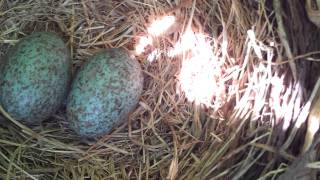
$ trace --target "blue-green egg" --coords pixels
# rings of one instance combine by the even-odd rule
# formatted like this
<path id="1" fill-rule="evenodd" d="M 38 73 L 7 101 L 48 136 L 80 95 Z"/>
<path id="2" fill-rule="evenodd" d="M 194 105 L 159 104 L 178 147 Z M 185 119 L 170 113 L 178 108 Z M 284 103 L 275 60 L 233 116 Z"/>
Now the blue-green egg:
<path id="1" fill-rule="evenodd" d="M 11 48 L 5 56 L 0 67 L 0 103 L 7 112 L 15 119 L 29 124 L 38 123 L 47 119 L 55 113 L 66 98 L 69 84 L 70 82 L 70 54 L 63 40 L 54 33 L 46 32 L 37 32 L 23 38 L 17 44 Z"/>
<path id="2" fill-rule="evenodd" d="M 85 137 L 97 137 L 109 133 L 112 128 L 124 121 L 138 103 L 143 87 L 143 79 L 141 67 L 137 60 L 131 58 L 125 50 L 116 48 L 111 48 L 113 49 L 104 50 L 92 56 L 78 71 L 72 83 L 70 93 L 68 97 L 67 108 L 67 117 L 70 122 L 71 127 L 78 135 Z"/>

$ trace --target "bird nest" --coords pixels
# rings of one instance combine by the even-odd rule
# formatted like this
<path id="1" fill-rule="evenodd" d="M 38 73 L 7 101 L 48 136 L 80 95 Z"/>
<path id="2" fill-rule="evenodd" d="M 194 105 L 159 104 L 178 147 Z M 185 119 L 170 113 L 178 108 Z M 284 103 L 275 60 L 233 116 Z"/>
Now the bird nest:
<path id="1" fill-rule="evenodd" d="M 281 173 L 288 178 L 292 169 L 289 165 L 300 161 L 299 169 L 292 171 L 297 175 L 300 169 L 308 175 L 319 167 L 313 148 L 317 146 L 313 141 L 315 133 L 305 137 L 307 119 L 318 90 L 316 61 L 317 55 L 317 45 L 309 45 L 318 35 L 316 27 L 305 17 L 304 2 L 300 1 L 264 2 L 235 0 L 231 1 L 181 0 L 134 0 L 130 1 L 104 0 L 82 1 L 70 0 L 41 0 L 16 1 L 2 0 L 0 4 L 0 56 L 4 55 L 9 47 L 15 44 L 20 38 L 37 31 L 49 31 L 58 33 L 67 43 L 71 53 L 74 73 L 93 54 L 102 49 L 114 47 L 122 47 L 140 62 L 145 79 L 143 93 L 137 107 L 124 123 L 114 128 L 112 132 L 94 140 L 82 139 L 70 130 L 64 107 L 49 119 L 37 125 L 27 126 L 13 119 L 1 107 L 0 142 L 0 177 L 10 179 L 213 179 L 261 179 L 278 177 Z"/>

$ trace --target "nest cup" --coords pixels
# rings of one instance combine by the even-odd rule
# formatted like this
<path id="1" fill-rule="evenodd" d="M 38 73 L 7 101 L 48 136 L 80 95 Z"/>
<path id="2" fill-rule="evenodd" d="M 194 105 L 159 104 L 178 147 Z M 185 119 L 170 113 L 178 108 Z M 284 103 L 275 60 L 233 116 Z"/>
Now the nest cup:
<path id="1" fill-rule="evenodd" d="M 49 31 L 58 33 L 66 42 L 72 58 L 72 74 L 85 63 L 90 61 L 90 57 L 102 49 L 115 48 L 122 48 L 137 58 L 145 77 L 142 95 L 137 106 L 124 122 L 115 127 L 113 132 L 92 140 L 83 139 L 70 130 L 65 111 L 63 107 L 49 119 L 37 126 L 26 126 L 12 118 L 1 107 L 0 126 L 0 177 L 6 179 L 192 179 L 242 179 L 275 178 L 287 170 L 297 157 L 303 156 L 301 144 L 304 138 L 303 126 L 310 108 L 312 90 L 316 91 L 316 80 L 307 85 L 299 86 L 311 78 L 305 72 L 311 72 L 309 68 L 311 62 L 297 61 L 316 57 L 316 53 L 304 54 L 316 50 L 318 47 L 302 46 L 295 42 L 308 42 L 317 36 L 314 26 L 301 15 L 299 21 L 304 26 L 297 26 L 295 13 L 290 12 L 277 2 L 253 1 L 155 1 L 146 0 L 130 1 L 103 0 L 97 1 L 59 1 L 49 0 L 41 1 L 31 0 L 22 2 L 0 1 L 0 56 L 21 38 L 36 31 Z M 297 12 L 303 14 L 305 5 L 295 1 L 285 1 Z M 310 30 L 306 36 L 297 36 L 302 30 L 289 27 L 303 27 Z M 282 21 L 283 12 L 293 21 Z M 163 19 L 164 24 L 153 27 L 153 23 Z M 302 170 L 311 171 L 300 167 L 296 174 Z M 311 164 L 315 169 L 317 164 Z"/>

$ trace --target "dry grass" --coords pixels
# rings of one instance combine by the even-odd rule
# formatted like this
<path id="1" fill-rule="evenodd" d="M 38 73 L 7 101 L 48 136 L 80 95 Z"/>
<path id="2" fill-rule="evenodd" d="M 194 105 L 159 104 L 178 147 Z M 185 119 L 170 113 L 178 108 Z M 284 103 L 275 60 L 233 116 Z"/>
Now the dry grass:
<path id="1" fill-rule="evenodd" d="M 143 67 L 145 78 L 144 91 L 138 107 L 125 124 L 117 128 L 110 134 L 96 140 L 87 140 L 81 139 L 68 129 L 68 125 L 63 108 L 51 119 L 33 127 L 26 127 L 3 113 L 5 118 L 1 119 L 0 132 L 0 177 L 7 179 L 137 179 L 237 179 L 245 177 L 245 179 L 270 178 L 277 177 L 297 155 L 296 151 L 291 151 L 295 133 L 287 137 L 285 133 L 299 117 L 300 110 L 305 100 L 299 98 L 303 92 L 292 78 L 288 64 L 282 64 L 283 47 L 278 39 L 274 16 L 271 10 L 265 7 L 264 3 L 245 3 L 239 0 L 213 1 L 198 0 L 194 5 L 191 0 L 179 1 L 127 0 L 123 1 L 109 0 L 59 0 L 26 0 L 21 2 L 0 0 L 0 55 L 4 54 L 7 48 L 21 38 L 35 31 L 53 31 L 58 33 L 65 39 L 71 51 L 75 70 L 94 53 L 101 48 L 122 47 L 133 53 L 139 36 L 145 35 L 148 24 L 159 15 L 175 14 L 180 24 L 169 33 L 158 38 L 153 48 L 161 48 L 162 56 L 152 63 L 147 61 L 148 52 L 137 57 Z M 214 51 L 220 61 L 224 62 L 221 66 L 222 72 L 220 81 L 226 89 L 223 94 L 214 98 L 222 102 L 217 106 L 206 108 L 187 101 L 183 93 L 176 94 L 178 83 L 176 78 L 181 68 L 183 56 L 169 58 L 165 53 L 179 38 L 188 25 L 199 31 L 208 33 L 218 46 Z M 252 28 L 256 39 L 248 38 L 248 32 Z M 275 84 L 282 78 L 285 83 Z M 227 48 L 222 47 L 224 42 L 228 44 Z M 273 42 L 274 46 L 268 46 Z"/>

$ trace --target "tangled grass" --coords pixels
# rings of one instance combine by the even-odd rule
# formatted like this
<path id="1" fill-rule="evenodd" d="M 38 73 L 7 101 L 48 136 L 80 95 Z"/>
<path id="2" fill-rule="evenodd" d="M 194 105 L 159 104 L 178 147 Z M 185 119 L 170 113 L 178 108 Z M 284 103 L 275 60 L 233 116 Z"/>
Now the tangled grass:
<path id="1" fill-rule="evenodd" d="M 279 176 L 299 154 L 296 148 L 300 148 L 299 138 L 299 129 L 306 118 L 302 112 L 308 112 L 311 105 L 305 106 L 308 99 L 295 77 L 291 57 L 286 58 L 283 42 L 279 36 L 281 27 L 273 10 L 266 2 L 231 0 L 222 1 L 190 0 L 126 0 L 122 1 L 110 0 L 40 0 L 9 1 L 4 0 L 0 2 L 0 55 L 4 55 L 8 48 L 21 38 L 35 31 L 52 31 L 58 33 L 67 43 L 70 49 L 73 62 L 73 72 L 86 61 L 90 60 L 90 56 L 102 48 L 119 47 L 124 48 L 138 59 L 143 69 L 145 79 L 144 90 L 138 106 L 125 123 L 114 128 L 113 132 L 101 138 L 93 140 L 82 139 L 69 129 L 63 106 L 53 117 L 38 125 L 27 127 L 13 119 L 1 109 L 2 114 L 0 128 L 0 177 L 4 179 L 243 179 L 271 179 Z M 212 94 L 206 104 L 189 100 L 181 85 L 180 73 L 188 56 L 184 52 L 173 57 L 167 54 L 181 38 L 188 28 L 196 32 L 204 34 L 211 45 L 219 70 L 214 79 L 217 84 L 217 93 Z M 156 37 L 143 53 L 137 54 L 135 50 L 140 37 L 148 36 L 148 27 L 156 19 L 167 15 L 176 16 L 176 24 L 165 33 Z M 151 62 L 147 60 L 155 49 L 159 53 Z M 193 84 L 188 85 L 192 91 Z M 300 126 L 296 127 L 298 121 Z"/>

